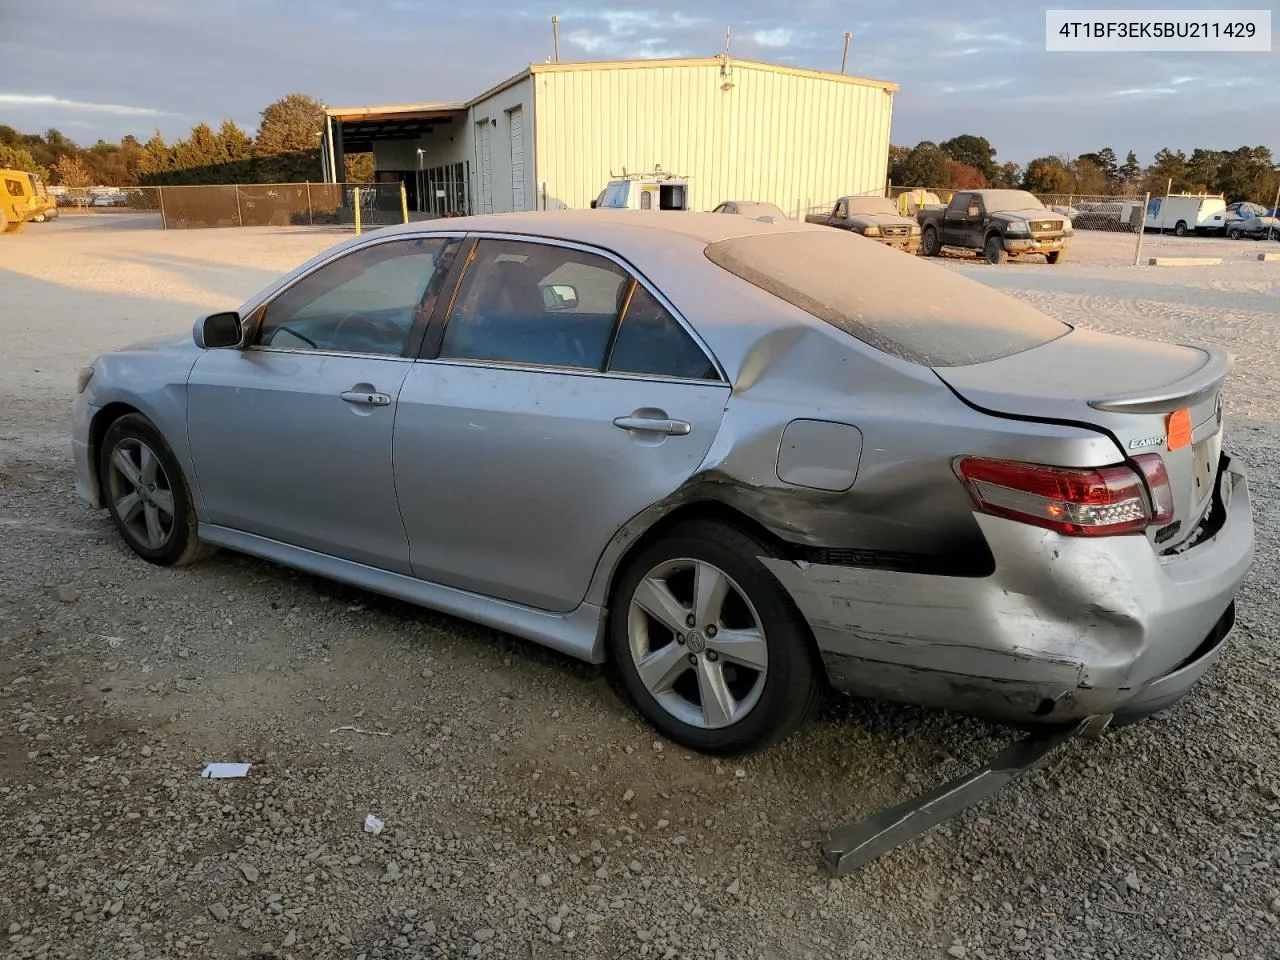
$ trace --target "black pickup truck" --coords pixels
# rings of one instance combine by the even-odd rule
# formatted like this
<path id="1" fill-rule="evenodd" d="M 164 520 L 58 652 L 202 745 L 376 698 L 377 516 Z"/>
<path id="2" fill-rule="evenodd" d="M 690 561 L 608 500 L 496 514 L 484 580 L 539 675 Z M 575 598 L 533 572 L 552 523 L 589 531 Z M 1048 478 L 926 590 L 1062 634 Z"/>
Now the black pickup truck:
<path id="1" fill-rule="evenodd" d="M 937 256 L 945 246 L 980 251 L 991 264 L 1003 264 L 1010 255 L 1043 254 L 1051 265 L 1065 260 L 1072 233 L 1071 220 L 1046 208 L 1033 194 L 1022 190 L 992 189 L 957 192 L 945 208 L 921 208 L 916 216 L 921 228 L 921 252 L 926 256 Z"/>

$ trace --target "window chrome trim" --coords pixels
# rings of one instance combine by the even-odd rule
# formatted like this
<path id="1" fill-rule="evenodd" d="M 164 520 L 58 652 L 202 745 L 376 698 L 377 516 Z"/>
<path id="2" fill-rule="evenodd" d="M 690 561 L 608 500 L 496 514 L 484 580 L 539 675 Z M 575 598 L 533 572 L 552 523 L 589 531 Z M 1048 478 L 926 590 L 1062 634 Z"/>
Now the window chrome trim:
<path id="1" fill-rule="evenodd" d="M 682 329 L 702 352 L 717 374 L 718 380 L 710 380 L 699 378 L 657 377 L 681 383 L 699 383 L 730 382 L 724 367 L 705 341 L 669 299 L 635 267 L 621 255 L 605 248 L 597 247 L 578 241 L 536 234 L 490 231 L 469 231 L 467 236 L 476 240 L 494 240 L 537 243 L 570 249 L 604 258 L 611 261 L 644 287 L 655 300 L 668 311 Z M 654 375 L 629 375 L 607 371 L 594 371 L 609 376 L 615 375 L 640 376 L 652 379 Z M 534 369 L 546 369 L 557 370 L 586 368 L 559 368 L 524 365 Z M 473 363 L 493 362 L 507 364 L 502 361 L 469 361 Z M 448 314 L 443 320 L 446 328 L 449 320 Z M 436 358 L 441 359 L 465 359 L 461 358 Z"/>
<path id="2" fill-rule="evenodd" d="M 413 362 L 475 368 L 532 373 L 581 376 L 613 380 L 621 379 L 633 381 L 656 382 L 683 385 L 699 385 L 730 390 L 730 384 L 725 380 L 712 380 L 701 378 L 686 378 L 668 375 L 642 374 L 608 371 L 601 371 L 595 368 L 554 366 L 545 364 L 534 364 L 521 362 L 464 358 L 416 358 Z"/>
<path id="3" fill-rule="evenodd" d="M 417 359 L 399 354 L 385 354 L 362 352 L 278 347 L 254 345 L 243 348 L 242 352 L 258 352 L 266 354 L 292 354 L 304 356 L 319 356 L 336 358 L 375 359 L 410 363 Z"/>
<path id="4" fill-rule="evenodd" d="M 242 320 L 256 317 L 248 327 L 255 338 L 260 330 L 261 312 L 299 283 L 341 259 L 372 247 L 393 242 L 436 238 L 465 240 L 468 235 L 466 231 L 458 230 L 426 231 L 417 229 L 409 232 L 378 236 L 373 236 L 349 246 L 337 245 L 329 251 L 331 255 L 271 292 L 268 296 L 253 306 Z M 417 358 L 404 356 L 401 352 L 396 355 L 280 348 L 255 344 L 246 344 L 239 349 L 272 352 L 353 357 L 376 357 L 412 360 Z"/>

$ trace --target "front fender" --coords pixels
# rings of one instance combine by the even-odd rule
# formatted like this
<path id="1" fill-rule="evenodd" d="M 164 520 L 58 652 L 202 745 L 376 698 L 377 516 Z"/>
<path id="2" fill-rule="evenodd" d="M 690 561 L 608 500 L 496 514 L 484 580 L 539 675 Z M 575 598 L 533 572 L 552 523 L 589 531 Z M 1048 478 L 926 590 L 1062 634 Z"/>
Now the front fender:
<path id="1" fill-rule="evenodd" d="M 187 431 L 187 382 L 201 351 L 187 353 L 121 352 L 102 356 L 94 364 L 95 374 L 82 398 L 90 418 L 87 434 L 89 463 L 96 469 L 98 454 L 97 444 L 109 422 L 128 412 L 135 411 L 147 417 L 157 428 L 173 452 L 191 491 L 198 519 L 204 520 L 204 503 L 190 454 Z"/>

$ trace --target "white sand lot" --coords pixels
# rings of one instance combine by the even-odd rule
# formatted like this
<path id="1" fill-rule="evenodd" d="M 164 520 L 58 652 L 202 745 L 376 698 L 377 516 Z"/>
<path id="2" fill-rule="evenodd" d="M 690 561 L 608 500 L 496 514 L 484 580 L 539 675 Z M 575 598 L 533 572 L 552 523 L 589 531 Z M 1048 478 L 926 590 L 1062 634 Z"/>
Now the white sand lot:
<path id="1" fill-rule="evenodd" d="M 0 923 L 13 957 L 327 957 L 748 958 L 1273 958 L 1280 935 L 1277 811 L 1280 800 L 1280 601 L 1275 490 L 1280 474 L 1280 264 L 1251 258 L 1280 244 L 1145 237 L 1145 255 L 1222 255 L 1222 266 L 1132 267 L 1133 236 L 1080 233 L 1065 264 L 1012 263 L 999 267 L 951 256 L 937 262 L 1030 302 L 1065 321 L 1110 332 L 1223 346 L 1238 358 L 1227 396 L 1228 445 L 1250 468 L 1258 538 L 1257 560 L 1239 602 L 1238 630 L 1221 663 L 1185 701 L 1153 721 L 1067 748 L 1047 766 L 976 809 L 837 883 L 816 872 L 814 842 L 825 827 L 895 802 L 984 762 L 1012 735 L 983 723 L 905 707 L 839 701 L 797 737 L 761 756 L 721 763 L 662 744 L 611 692 L 597 671 L 497 633 L 225 552 L 184 571 L 154 569 L 126 551 L 107 519 L 76 501 L 68 455 L 69 414 L 76 371 L 99 353 L 154 335 L 188 332 L 197 314 L 235 306 L 266 282 L 346 236 L 330 230 L 260 228 L 159 231 L 148 219 L 127 215 L 67 217 L 0 239 L 0 884 Z M 253 761 L 249 779 L 215 782 L 197 779 L 206 761 Z M 368 812 L 388 824 L 376 838 L 360 828 Z"/>

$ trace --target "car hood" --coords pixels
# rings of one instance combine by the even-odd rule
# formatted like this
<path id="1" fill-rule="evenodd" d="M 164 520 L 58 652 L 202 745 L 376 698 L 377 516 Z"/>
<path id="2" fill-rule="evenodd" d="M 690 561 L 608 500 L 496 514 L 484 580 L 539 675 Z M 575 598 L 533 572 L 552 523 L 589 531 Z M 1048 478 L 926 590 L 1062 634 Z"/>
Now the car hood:
<path id="1" fill-rule="evenodd" d="M 916 220 L 895 214 L 884 213 L 882 214 L 864 214 L 854 215 L 849 218 L 849 222 L 857 226 L 864 227 L 872 225 L 880 226 L 891 225 L 915 225 Z"/>
<path id="2" fill-rule="evenodd" d="M 141 353 L 160 353 L 183 354 L 196 352 L 200 349 L 196 346 L 191 333 L 180 335 L 171 334 L 150 338 L 133 343 L 114 352 Z"/>
<path id="3" fill-rule="evenodd" d="M 1065 215 L 1057 213 L 1051 210 L 1031 208 L 1033 209 L 1000 211 L 991 214 L 992 218 L 1009 221 L 1018 220 L 1062 219 Z"/>

